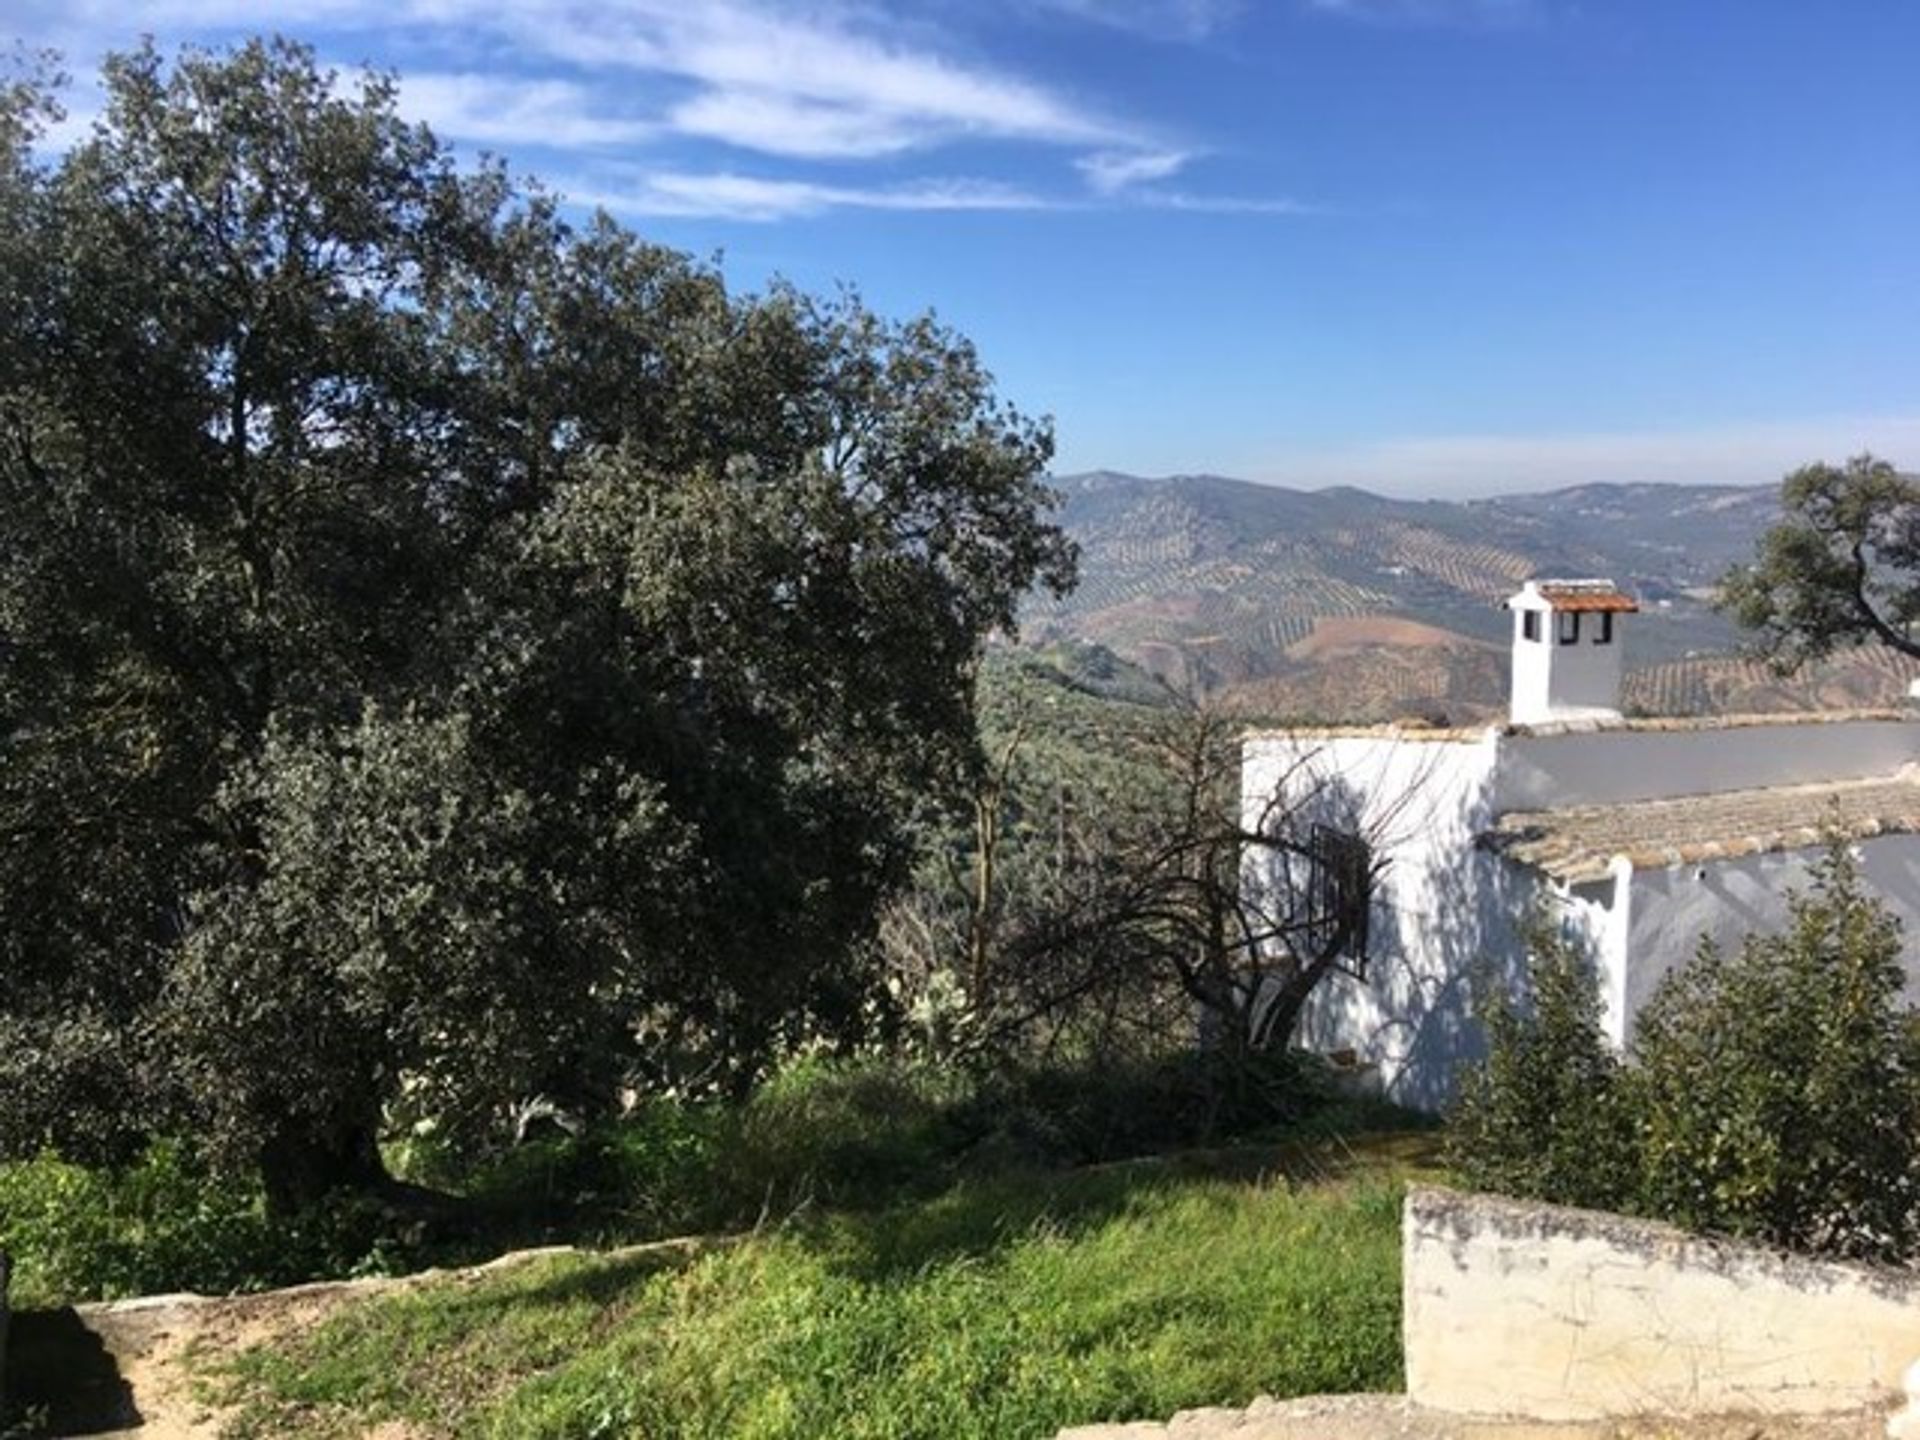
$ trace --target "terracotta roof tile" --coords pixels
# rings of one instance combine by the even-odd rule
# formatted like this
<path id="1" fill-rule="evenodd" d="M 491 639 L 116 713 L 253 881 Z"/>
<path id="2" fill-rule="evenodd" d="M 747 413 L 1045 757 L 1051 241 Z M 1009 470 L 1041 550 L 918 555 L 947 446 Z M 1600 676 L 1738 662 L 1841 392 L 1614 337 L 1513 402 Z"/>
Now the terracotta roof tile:
<path id="1" fill-rule="evenodd" d="M 1893 775 L 1873 778 L 1506 814 L 1481 838 L 1483 845 L 1568 883 L 1604 879 L 1613 856 L 1624 855 L 1638 868 L 1691 864 L 1819 845 L 1835 832 L 1846 839 L 1920 831 L 1920 775 L 1911 767 Z"/>

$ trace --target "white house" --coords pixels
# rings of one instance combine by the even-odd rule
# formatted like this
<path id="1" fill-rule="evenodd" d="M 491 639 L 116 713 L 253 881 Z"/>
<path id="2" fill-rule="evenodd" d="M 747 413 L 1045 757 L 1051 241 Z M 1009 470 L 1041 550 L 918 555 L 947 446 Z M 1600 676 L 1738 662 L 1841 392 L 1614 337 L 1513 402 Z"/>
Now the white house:
<path id="1" fill-rule="evenodd" d="M 1524 924 L 1538 911 L 1585 944 L 1599 969 L 1609 1038 L 1623 1046 L 1656 982 L 1708 935 L 1725 945 L 1784 922 L 1788 893 L 1804 886 L 1831 832 L 1852 841 L 1866 880 L 1905 922 L 1910 991 L 1920 974 L 1920 713 L 1905 710 L 1626 720 L 1618 709 L 1622 640 L 1638 605 L 1609 582 L 1538 580 L 1507 602 L 1514 616 L 1511 720 L 1480 729 L 1369 727 L 1277 730 L 1247 735 L 1242 756 L 1242 807 L 1250 826 L 1279 800 L 1365 836 L 1382 868 L 1372 892 L 1364 951 L 1319 986 L 1303 1021 L 1305 1044 L 1359 1065 L 1395 1099 L 1431 1108 L 1450 1095 L 1460 1062 L 1479 1052 L 1474 995 L 1522 982 Z"/>

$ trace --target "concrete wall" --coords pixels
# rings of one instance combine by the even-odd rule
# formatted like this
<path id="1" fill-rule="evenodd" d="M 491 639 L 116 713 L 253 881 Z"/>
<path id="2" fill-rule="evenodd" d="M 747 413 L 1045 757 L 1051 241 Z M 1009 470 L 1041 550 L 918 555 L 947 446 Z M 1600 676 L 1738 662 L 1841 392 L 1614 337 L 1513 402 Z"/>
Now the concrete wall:
<path id="1" fill-rule="evenodd" d="M 1884 1404 L 1899 1394 L 1902 1371 L 1920 1354 L 1920 1275 L 1796 1258 L 1627 1218 L 1419 1188 L 1409 1194 L 1404 1214 L 1404 1335 L 1409 1396 L 1417 1404 L 1466 1414 L 1513 1415 L 1548 1421 L 1654 1414 L 1791 1413 L 1837 1412 Z"/>
<path id="2" fill-rule="evenodd" d="M 1538 810 L 1563 805 L 1596 804 L 1886 775 L 1920 759 L 1920 723 L 1898 720 L 1852 720 L 1817 723 L 1738 725 L 1679 730 L 1616 729 L 1541 735 L 1516 734 L 1502 737 L 1493 805 L 1498 812 Z"/>

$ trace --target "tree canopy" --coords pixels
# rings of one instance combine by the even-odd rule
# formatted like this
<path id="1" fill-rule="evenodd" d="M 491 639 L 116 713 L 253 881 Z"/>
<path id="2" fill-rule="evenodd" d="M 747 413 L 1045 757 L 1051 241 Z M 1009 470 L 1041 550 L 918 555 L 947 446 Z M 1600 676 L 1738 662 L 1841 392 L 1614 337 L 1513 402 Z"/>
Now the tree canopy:
<path id="1" fill-rule="evenodd" d="M 967 676 L 1030 586 L 1071 584 L 1073 550 L 1047 516 L 1050 430 L 1002 402 L 970 345 L 929 318 L 884 322 L 850 295 L 730 294 L 718 273 L 597 216 L 576 227 L 553 196 L 491 162 L 462 167 L 428 130 L 400 118 L 390 76 L 343 83 L 302 47 L 277 40 L 168 60 L 149 47 L 106 63 L 106 108 L 91 137 L 51 163 L 33 149 L 52 91 L 41 74 L 0 91 L 0 760 L 0 1149 L 102 1154 L 159 1129 L 193 1129 L 225 1156 L 259 1165 L 282 1202 L 378 1174 L 375 1123 L 395 1103 L 444 1123 L 471 1123 L 532 1090 L 741 1079 L 799 1034 L 855 1035 L 872 994 L 855 945 L 910 862 L 907 819 L 974 743 Z"/>
<path id="2" fill-rule="evenodd" d="M 1755 649 L 1784 671 L 1852 644 L 1878 642 L 1920 657 L 1920 522 L 1920 484 L 1884 460 L 1861 454 L 1840 467 L 1818 462 L 1788 474 L 1782 485 L 1783 518 L 1761 538 L 1754 563 L 1734 568 L 1722 582 L 1721 607 L 1756 635 Z"/>

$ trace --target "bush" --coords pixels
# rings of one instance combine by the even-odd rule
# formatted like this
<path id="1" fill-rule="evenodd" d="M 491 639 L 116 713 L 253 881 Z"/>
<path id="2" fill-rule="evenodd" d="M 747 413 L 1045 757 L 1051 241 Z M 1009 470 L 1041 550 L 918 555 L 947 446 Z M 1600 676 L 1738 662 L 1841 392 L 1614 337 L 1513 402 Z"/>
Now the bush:
<path id="1" fill-rule="evenodd" d="M 1155 1057 L 1061 1066 L 1008 1068 L 985 1079 L 973 1106 L 982 1151 L 1005 1162 L 1058 1166 L 1096 1163 L 1255 1136 L 1295 1123 L 1329 1098 L 1319 1076 L 1303 1058 L 1280 1053 L 1235 1059 L 1219 1051 L 1194 1048 Z"/>
<path id="2" fill-rule="evenodd" d="M 1816 1252 L 1887 1259 L 1913 1254 L 1916 1240 L 1916 1162 L 1920 1160 L 1920 1072 L 1911 1014 L 1903 1005 L 1899 923 L 1863 889 L 1847 851 L 1836 846 L 1822 864 L 1811 893 L 1793 899 L 1788 927 L 1779 936 L 1749 937 L 1739 951 L 1724 955 L 1706 944 L 1692 963 L 1669 978 L 1640 1016 L 1630 1090 L 1640 1164 L 1640 1207 L 1680 1223 Z"/>
<path id="3" fill-rule="evenodd" d="M 1528 968 L 1531 1009 L 1524 1012 L 1504 989 L 1490 996 L 1486 1022 L 1489 1049 L 1486 1061 L 1466 1073 L 1449 1127 L 1448 1147 L 1450 1162 L 1466 1183 L 1477 1188 L 1594 1208 L 1618 1207 L 1633 1191 L 1630 1124 L 1621 1093 L 1621 1066 L 1602 1030 L 1600 995 L 1592 963 L 1565 938 L 1541 923 L 1529 935 Z"/>
<path id="4" fill-rule="evenodd" d="M 258 1185 L 217 1177 L 178 1142 L 157 1142 L 127 1166 L 113 1169 L 81 1167 L 51 1155 L 0 1167 L 0 1247 L 15 1257 L 12 1302 L 20 1308 L 176 1290 L 223 1293 L 289 1283 L 319 1275 L 363 1274 L 404 1266 L 412 1259 L 387 1217 L 368 1204 L 342 1201 L 292 1221 L 269 1221 Z"/>
<path id="5" fill-rule="evenodd" d="M 960 1112 L 972 1092 L 965 1075 L 927 1063 L 875 1057 L 849 1060 L 805 1059 L 783 1069 L 726 1119 L 713 1177 L 717 1202 L 731 1211 L 727 1218 L 746 1221 L 765 1211 L 787 1211 L 809 1203 L 860 1206 L 945 1183 L 971 1138 Z"/>
<path id="6" fill-rule="evenodd" d="M 1638 1017 L 1631 1064 L 1619 1067 L 1606 1051 L 1591 973 L 1563 948 L 1540 950 L 1533 967 L 1537 997 L 1531 1018 L 1497 1006 L 1489 1024 L 1490 1056 L 1468 1079 L 1449 1130 L 1454 1162 L 1470 1184 L 1555 1202 L 1610 1206 L 1688 1226 L 1817 1253 L 1888 1260 L 1913 1257 L 1920 1237 L 1920 1052 L 1912 1013 L 1903 1007 L 1899 923 L 1863 887 L 1846 848 L 1836 845 L 1819 867 L 1811 892 L 1793 897 L 1787 929 L 1778 935 L 1750 936 L 1734 954 L 1707 945 L 1665 980 Z"/>

